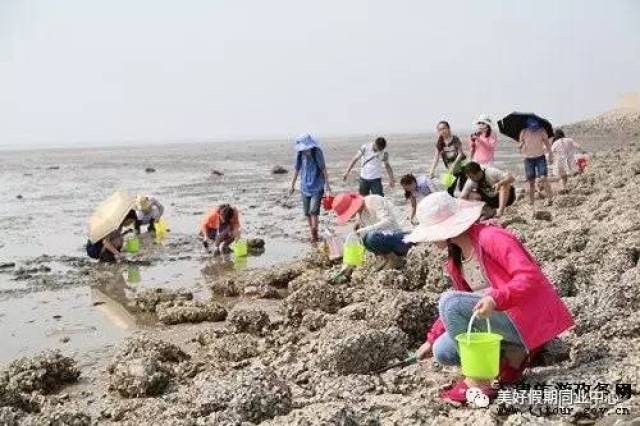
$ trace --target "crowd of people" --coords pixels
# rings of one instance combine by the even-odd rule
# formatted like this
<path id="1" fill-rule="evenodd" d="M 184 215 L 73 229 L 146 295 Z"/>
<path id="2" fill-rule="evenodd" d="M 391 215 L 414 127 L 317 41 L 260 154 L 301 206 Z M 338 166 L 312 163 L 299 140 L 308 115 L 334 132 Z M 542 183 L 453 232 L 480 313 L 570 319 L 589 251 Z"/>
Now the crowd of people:
<path id="1" fill-rule="evenodd" d="M 358 160 L 360 165 L 358 190 L 332 195 L 330 180 L 323 151 L 317 140 L 307 133 L 295 140 L 294 172 L 289 192 L 294 194 L 298 178 L 303 212 L 309 226 L 311 243 L 319 240 L 319 215 L 323 205 L 334 212 L 337 225 L 344 225 L 355 218 L 352 232 L 360 238 L 365 248 L 379 259 L 378 268 L 398 268 L 413 245 L 431 242 L 448 253 L 445 269 L 453 288 L 440 297 L 439 318 L 431 327 L 426 342 L 418 349 L 417 358 L 422 359 L 432 356 L 443 365 L 460 365 L 460 358 L 454 337 L 465 331 L 471 317 L 490 318 L 494 332 L 502 336 L 504 349 L 498 379 L 501 384 L 516 383 L 537 351 L 573 324 L 572 316 L 534 258 L 510 231 L 481 219 L 503 215 L 516 200 L 515 179 L 510 173 L 497 167 L 494 162 L 498 139 L 494 122 L 484 114 L 475 121 L 476 128 L 465 146 L 446 120 L 438 123 L 433 161 L 424 175 L 404 174 L 399 181 L 407 203 L 407 218 L 413 227 L 409 232 L 401 226 L 392 203 L 384 194 L 383 176 L 386 171 L 391 189 L 395 188 L 395 179 L 389 156 L 387 141 L 381 137 L 361 146 L 349 164 L 343 176 L 345 183 Z M 555 162 L 556 172 L 565 189 L 568 177 L 576 171 L 576 153 L 580 146 L 557 129 L 551 140 L 547 130 L 535 118 L 529 118 L 519 134 L 519 149 L 522 154 L 530 204 L 534 206 L 538 189 L 548 205 L 554 200 L 548 174 L 548 165 Z M 163 206 L 152 197 L 141 195 L 116 230 L 97 241 L 87 242 L 87 254 L 103 261 L 119 261 L 124 227 L 130 226 L 137 234 L 145 224 L 151 232 L 163 213 Z M 241 237 L 240 213 L 237 207 L 222 203 L 206 215 L 198 231 L 203 245 L 215 255 L 230 251 L 230 245 Z M 496 392 L 489 382 L 466 378 L 442 393 L 442 398 L 465 403 L 469 387 L 475 387 L 491 398 Z M 446 171 L 440 179 L 436 179 L 435 172 L 441 159 Z M 476 328 L 482 331 L 487 328 L 481 321 Z"/>

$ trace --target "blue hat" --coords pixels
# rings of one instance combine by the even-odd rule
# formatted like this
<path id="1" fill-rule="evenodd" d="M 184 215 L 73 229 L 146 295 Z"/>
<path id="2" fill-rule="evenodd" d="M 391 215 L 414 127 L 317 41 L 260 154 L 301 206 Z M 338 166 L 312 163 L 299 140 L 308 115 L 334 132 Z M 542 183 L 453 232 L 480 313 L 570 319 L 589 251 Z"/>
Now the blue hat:
<path id="1" fill-rule="evenodd" d="M 305 133 L 297 137 L 294 148 L 298 152 L 299 152 L 315 148 L 319 148 L 318 144 L 314 138 L 309 134 Z"/>
<path id="2" fill-rule="evenodd" d="M 533 130 L 541 128 L 541 126 L 539 122 L 535 118 L 529 117 L 526 121 L 526 127 Z"/>

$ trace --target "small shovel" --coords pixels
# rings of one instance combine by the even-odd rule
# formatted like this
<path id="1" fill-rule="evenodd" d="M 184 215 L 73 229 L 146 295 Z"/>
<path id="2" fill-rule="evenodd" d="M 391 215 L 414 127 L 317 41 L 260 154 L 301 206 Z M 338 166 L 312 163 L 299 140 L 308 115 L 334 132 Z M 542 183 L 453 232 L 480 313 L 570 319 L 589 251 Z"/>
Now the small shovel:
<path id="1" fill-rule="evenodd" d="M 417 362 L 417 358 L 415 353 L 409 353 L 407 357 L 401 361 L 395 363 L 378 370 L 373 373 L 378 374 L 379 374 L 394 368 L 400 367 L 401 368 L 411 365 Z"/>

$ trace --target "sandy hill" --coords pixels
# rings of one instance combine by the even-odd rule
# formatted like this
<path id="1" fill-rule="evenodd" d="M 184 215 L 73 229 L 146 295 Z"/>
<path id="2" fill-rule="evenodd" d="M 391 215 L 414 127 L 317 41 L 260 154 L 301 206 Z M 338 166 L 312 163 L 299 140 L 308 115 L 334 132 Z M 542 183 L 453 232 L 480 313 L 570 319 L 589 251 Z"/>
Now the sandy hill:
<path id="1" fill-rule="evenodd" d="M 579 135 L 627 137 L 636 137 L 640 136 L 640 110 L 632 108 L 617 108 L 590 119 L 585 120 L 562 126 L 562 129 L 569 135 Z"/>

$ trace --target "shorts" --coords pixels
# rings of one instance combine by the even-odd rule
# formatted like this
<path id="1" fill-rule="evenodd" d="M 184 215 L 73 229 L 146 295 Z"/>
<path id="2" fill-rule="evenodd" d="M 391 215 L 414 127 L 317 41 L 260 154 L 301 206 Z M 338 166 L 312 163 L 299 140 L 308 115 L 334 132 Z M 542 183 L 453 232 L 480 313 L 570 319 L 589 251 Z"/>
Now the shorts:
<path id="1" fill-rule="evenodd" d="M 215 241 L 218 236 L 219 236 L 222 241 L 231 240 L 232 238 L 231 229 L 232 228 L 228 226 L 224 226 L 220 229 L 209 229 L 207 232 L 207 236 L 210 240 Z"/>
<path id="2" fill-rule="evenodd" d="M 524 161 L 526 179 L 529 181 L 535 180 L 537 178 L 543 178 L 548 176 L 547 162 L 545 154 L 540 156 L 532 158 L 525 158 Z"/>
<path id="3" fill-rule="evenodd" d="M 399 256 L 405 256 L 411 246 L 410 244 L 404 242 L 404 238 L 407 233 L 402 231 L 395 231 L 386 230 L 382 231 L 370 231 L 365 234 L 363 240 L 363 244 L 367 250 L 377 255 L 384 255 L 392 252 Z"/>
<path id="4" fill-rule="evenodd" d="M 495 209 L 499 208 L 499 198 L 498 194 L 491 196 L 487 195 L 481 191 L 478 192 L 481 198 L 486 204 L 488 206 Z M 515 202 L 516 198 L 516 194 L 515 187 L 511 186 L 508 199 L 507 198 L 506 206 L 510 206 Z"/>
<path id="5" fill-rule="evenodd" d="M 360 195 L 364 196 L 371 195 L 369 194 L 384 196 L 383 189 L 382 180 L 381 178 L 373 179 L 365 179 L 360 176 L 359 187 L 359 191 Z"/>
<path id="6" fill-rule="evenodd" d="M 319 216 L 320 212 L 321 202 L 323 195 L 323 191 L 313 195 L 307 195 L 303 193 L 301 197 L 303 205 L 303 211 L 305 216 Z"/>

